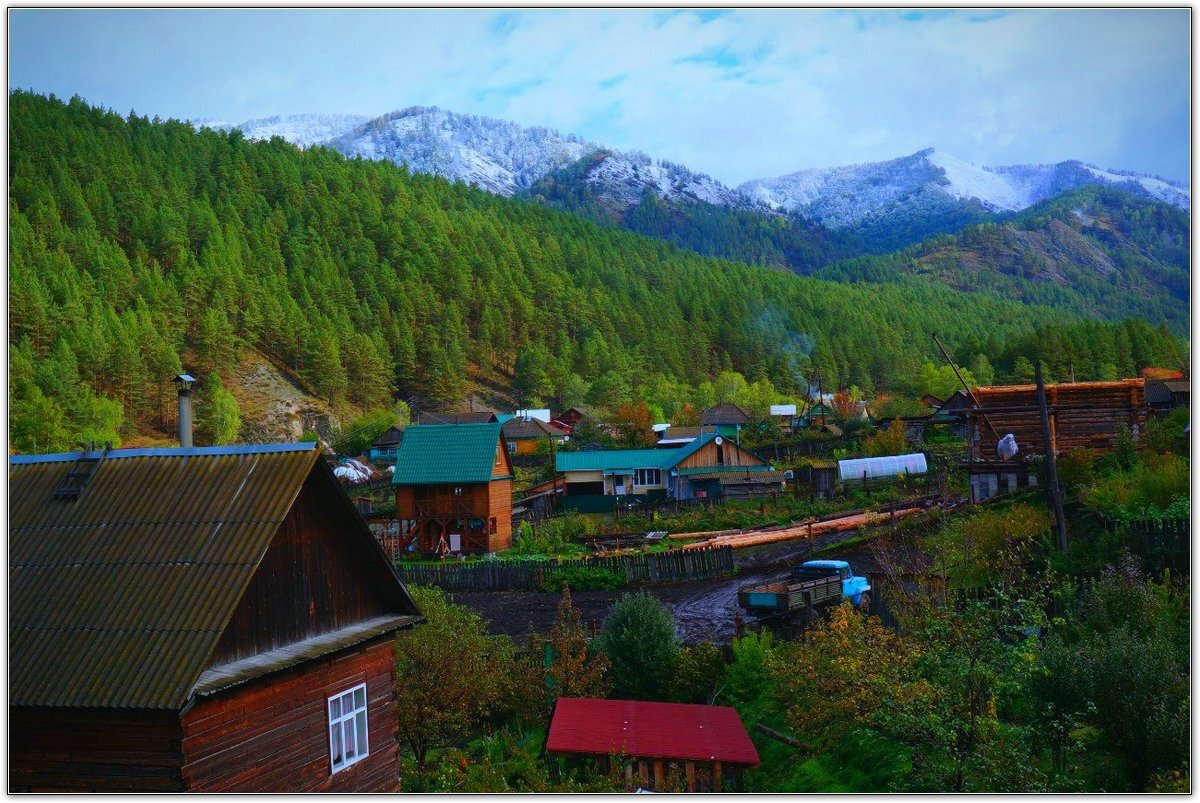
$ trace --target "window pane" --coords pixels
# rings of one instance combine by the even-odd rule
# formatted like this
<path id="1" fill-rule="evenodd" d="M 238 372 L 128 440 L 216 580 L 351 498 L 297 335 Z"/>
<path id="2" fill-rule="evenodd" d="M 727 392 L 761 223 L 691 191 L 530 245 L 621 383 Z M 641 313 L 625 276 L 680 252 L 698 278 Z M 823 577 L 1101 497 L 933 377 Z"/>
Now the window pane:
<path id="1" fill-rule="evenodd" d="M 356 742 L 360 754 L 364 754 L 368 751 L 367 732 L 367 720 L 365 712 L 360 712 L 355 716 L 356 730 Z"/>
<path id="2" fill-rule="evenodd" d="M 342 746 L 342 732 L 340 724 L 336 724 L 331 727 L 332 737 L 332 741 L 333 767 L 338 767 L 344 762 Z"/>
<path id="3" fill-rule="evenodd" d="M 340 717 L 342 713 L 341 702 L 341 697 L 330 700 L 330 715 L 331 719 L 336 719 Z"/>
<path id="4" fill-rule="evenodd" d="M 346 755 L 347 759 L 354 758 L 357 754 L 355 747 L 353 724 L 353 720 L 347 720 L 342 723 L 344 738 L 344 742 L 346 750 Z"/>
<path id="5" fill-rule="evenodd" d="M 361 708 L 365 707 L 365 688 L 360 688 L 354 691 L 354 708 Z"/>

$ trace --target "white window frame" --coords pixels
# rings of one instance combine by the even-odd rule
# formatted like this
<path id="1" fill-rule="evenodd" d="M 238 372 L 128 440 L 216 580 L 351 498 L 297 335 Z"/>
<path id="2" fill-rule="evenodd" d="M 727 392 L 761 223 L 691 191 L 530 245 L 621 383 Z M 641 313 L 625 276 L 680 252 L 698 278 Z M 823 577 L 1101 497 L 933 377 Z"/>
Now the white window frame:
<path id="1" fill-rule="evenodd" d="M 369 754 L 367 707 L 368 703 L 366 682 L 327 698 L 328 732 L 331 767 L 331 775 L 365 759 Z M 354 738 L 356 754 L 352 757 L 347 759 L 344 740 L 349 722 L 349 734 Z M 335 761 L 338 754 L 334 744 L 341 744 L 341 762 Z M 360 690 L 362 693 L 362 706 L 356 704 L 355 697 Z M 363 742 L 359 750 L 358 741 L 360 734 Z M 339 713 L 334 715 L 335 702 Z M 362 726 L 357 725 L 361 716 Z"/>
<path id="2" fill-rule="evenodd" d="M 657 486 L 662 484 L 662 477 L 660 469 L 652 468 L 640 468 L 635 470 L 634 479 L 633 484 L 640 487 Z M 655 482 L 640 482 L 639 479 L 650 479 L 652 475 L 651 472 L 658 477 Z"/>

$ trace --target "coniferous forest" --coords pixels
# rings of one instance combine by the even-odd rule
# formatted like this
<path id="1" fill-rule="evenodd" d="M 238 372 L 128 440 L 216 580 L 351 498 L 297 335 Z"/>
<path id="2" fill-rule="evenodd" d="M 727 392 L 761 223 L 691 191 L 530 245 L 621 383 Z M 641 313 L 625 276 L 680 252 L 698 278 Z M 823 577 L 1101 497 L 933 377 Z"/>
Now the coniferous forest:
<path id="1" fill-rule="evenodd" d="M 280 139 L 251 143 L 236 131 L 226 133 L 92 107 L 18 91 L 10 95 L 10 429 L 13 448 L 22 451 L 63 450 L 79 439 L 115 440 L 170 428 L 163 413 L 172 405 L 171 376 L 183 369 L 198 377 L 215 410 L 233 403 L 220 378 L 246 350 L 257 350 L 327 402 L 367 409 L 388 405 L 397 393 L 449 404 L 461 400 L 477 376 L 508 384 L 522 400 L 618 403 L 654 382 L 694 388 L 729 370 L 793 395 L 818 371 L 826 388 L 854 385 L 875 392 L 907 390 L 936 351 L 931 335 L 936 333 L 965 366 L 981 355 L 999 380 L 1016 377 L 1033 361 L 1044 361 L 1049 379 L 1131 376 L 1144 366 L 1181 365 L 1185 346 L 1167 327 L 1135 319 L 1105 322 L 1065 309 L 910 280 L 871 282 L 851 271 L 834 281 L 713 258 L 522 200 L 503 198 L 386 163 L 347 159 L 324 148 L 300 150 Z M 1055 303 L 1051 292 L 1028 301 Z"/>

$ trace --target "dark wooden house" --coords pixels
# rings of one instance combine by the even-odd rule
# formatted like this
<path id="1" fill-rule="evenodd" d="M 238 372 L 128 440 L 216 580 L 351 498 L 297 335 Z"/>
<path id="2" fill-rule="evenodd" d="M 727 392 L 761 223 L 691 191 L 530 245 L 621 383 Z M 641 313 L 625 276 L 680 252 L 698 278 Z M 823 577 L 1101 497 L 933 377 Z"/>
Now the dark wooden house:
<path id="1" fill-rule="evenodd" d="M 516 416 L 502 423 L 502 430 L 506 444 L 510 454 L 520 456 L 537 455 L 539 444 L 546 444 L 548 450 L 568 439 L 568 432 L 551 423 L 547 423 L 535 418 Z"/>
<path id="2" fill-rule="evenodd" d="M 406 539 L 426 554 L 443 554 L 456 548 L 463 553 L 493 553 L 509 548 L 512 540 L 512 466 L 500 423 L 479 423 L 455 425 L 425 425 L 408 428 L 398 453 L 393 482 L 396 492 L 396 514 Z"/>
<path id="3" fill-rule="evenodd" d="M 9 791 L 186 791 L 223 792 L 398 791 L 393 640 L 395 632 L 421 618 L 408 594 L 313 444 L 118 451 L 10 457 L 9 604 Z"/>
<path id="4" fill-rule="evenodd" d="M 1173 409 L 1190 407 L 1190 380 L 1186 379 L 1163 380 L 1155 379 L 1147 379 L 1145 383 L 1145 394 L 1147 403 L 1152 411 L 1156 413 L 1167 412 Z"/>
<path id="5" fill-rule="evenodd" d="M 404 427 L 395 425 L 390 427 L 370 444 L 368 457 L 371 461 L 381 463 L 394 463 L 398 446 L 403 436 Z"/>
<path id="6" fill-rule="evenodd" d="M 736 791 L 740 786 L 743 771 L 760 763 L 758 755 L 734 707 L 587 698 L 560 698 L 556 702 L 545 746 L 546 752 L 570 762 L 596 762 L 601 769 L 623 774 L 628 782 L 649 790 L 703 792 Z"/>

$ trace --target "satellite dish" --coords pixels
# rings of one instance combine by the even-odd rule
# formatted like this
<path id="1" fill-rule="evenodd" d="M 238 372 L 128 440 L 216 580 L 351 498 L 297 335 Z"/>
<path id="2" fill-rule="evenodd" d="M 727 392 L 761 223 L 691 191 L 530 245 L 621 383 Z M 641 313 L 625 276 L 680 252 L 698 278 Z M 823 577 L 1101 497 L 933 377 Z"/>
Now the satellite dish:
<path id="1" fill-rule="evenodd" d="M 723 443 L 723 439 L 722 437 L 718 435 L 714 440 L 714 441 L 717 445 L 721 445 Z"/>

